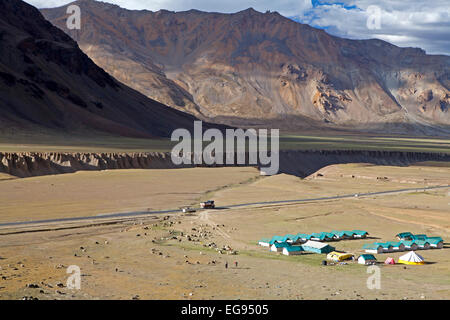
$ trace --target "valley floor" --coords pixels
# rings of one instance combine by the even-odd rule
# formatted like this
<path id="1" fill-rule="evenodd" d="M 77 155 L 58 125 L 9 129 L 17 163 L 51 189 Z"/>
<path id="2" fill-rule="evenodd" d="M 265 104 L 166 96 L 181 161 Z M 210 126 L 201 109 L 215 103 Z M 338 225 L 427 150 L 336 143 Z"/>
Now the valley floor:
<path id="1" fill-rule="evenodd" d="M 450 184 L 450 168 L 447 164 L 424 163 L 408 167 L 396 167 L 353 164 L 330 166 L 305 179 L 287 175 L 260 177 L 257 168 L 205 168 L 170 170 L 137 170 L 90 172 L 21 179 L 0 175 L 0 223 L 56 217 L 92 216 L 105 213 L 152 209 L 172 209 L 212 198 L 223 209 L 119 219 L 100 221 L 86 221 L 22 227 L 0 227 L 0 299 L 20 299 L 25 296 L 45 299 L 224 299 L 450 299 L 450 230 L 449 189 L 422 191 L 423 187 Z M 330 243 L 339 250 L 361 254 L 363 243 L 394 241 L 395 234 L 405 231 L 443 237 L 447 243 L 443 250 L 418 251 L 429 263 L 423 266 L 381 265 L 381 290 L 369 290 L 366 285 L 369 275 L 366 267 L 351 262 L 347 265 L 321 266 L 326 255 L 310 254 L 294 257 L 281 256 L 257 245 L 258 239 L 278 235 L 350 229 L 361 229 L 370 232 L 370 239 L 344 241 Z M 418 188 L 413 192 L 314 202 L 227 208 L 234 204 L 323 197 L 348 194 Z M 68 276 L 66 270 L 72 264 L 81 268 L 81 290 L 71 290 L 65 287 Z M 390 255 L 397 259 L 400 253 L 375 255 L 381 263 Z M 230 255 L 227 250 L 217 251 L 225 246 L 231 247 L 238 254 Z M 35 284 L 40 288 L 29 288 L 26 284 Z"/>
<path id="2" fill-rule="evenodd" d="M 74 133 L 46 132 L 38 131 L 26 132 L 18 131 L 4 132 L 0 127 L 0 152 L 91 152 L 95 153 L 108 152 L 169 152 L 178 142 L 171 142 L 169 138 L 165 139 L 144 139 L 113 136 L 95 132 L 88 133 L 84 132 Z M 419 152 L 429 152 L 448 153 L 450 149 L 450 141 L 448 136 L 435 137 L 370 134 L 369 133 L 316 130 L 316 131 L 290 132 L 281 132 L 280 139 L 280 150 L 363 150 L 386 151 Z"/>

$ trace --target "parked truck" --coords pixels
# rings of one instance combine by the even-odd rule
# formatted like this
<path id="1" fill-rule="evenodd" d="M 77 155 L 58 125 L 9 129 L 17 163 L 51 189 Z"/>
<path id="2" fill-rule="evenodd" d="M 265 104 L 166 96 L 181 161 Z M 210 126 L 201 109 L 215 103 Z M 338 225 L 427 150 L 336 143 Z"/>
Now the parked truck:
<path id="1" fill-rule="evenodd" d="M 207 200 L 209 201 L 202 202 L 200 203 L 200 207 L 203 209 L 214 209 L 215 207 L 215 202 L 212 200 Z"/>

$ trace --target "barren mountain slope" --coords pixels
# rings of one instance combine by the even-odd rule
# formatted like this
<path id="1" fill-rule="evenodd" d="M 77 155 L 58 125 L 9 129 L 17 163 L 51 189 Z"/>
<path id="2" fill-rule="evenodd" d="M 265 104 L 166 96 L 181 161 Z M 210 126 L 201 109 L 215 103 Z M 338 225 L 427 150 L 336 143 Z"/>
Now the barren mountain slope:
<path id="1" fill-rule="evenodd" d="M 0 124 L 2 128 L 15 128 L 19 130 L 52 130 L 68 132 L 74 131 L 95 133 L 101 131 L 120 135 L 145 137 L 158 136 L 169 136 L 172 130 L 179 127 L 193 127 L 193 117 L 163 105 L 118 82 L 88 58 L 70 37 L 44 19 L 37 9 L 19 0 L 1 0 L 0 6 Z"/>
<path id="2" fill-rule="evenodd" d="M 122 81 L 152 97 L 179 109 L 229 123 L 250 124 L 268 120 L 273 124 L 299 127 L 311 124 L 369 128 L 387 128 L 392 131 L 410 129 L 414 127 L 430 128 L 450 125 L 450 78 L 450 57 L 426 55 L 422 49 L 400 48 L 380 40 L 348 40 L 334 37 L 323 31 L 293 21 L 273 12 L 261 13 L 250 9 L 233 14 L 207 13 L 194 10 L 176 13 L 163 10 L 157 12 L 125 10 L 115 5 L 88 0 L 74 2 L 82 9 L 82 29 L 68 32 L 91 58 Z M 54 24 L 66 31 L 66 7 L 42 10 L 43 14 Z M 191 94 L 197 106 L 175 102 L 173 91 Z M 179 86 L 160 92 L 155 84 L 166 82 L 166 76 Z"/>

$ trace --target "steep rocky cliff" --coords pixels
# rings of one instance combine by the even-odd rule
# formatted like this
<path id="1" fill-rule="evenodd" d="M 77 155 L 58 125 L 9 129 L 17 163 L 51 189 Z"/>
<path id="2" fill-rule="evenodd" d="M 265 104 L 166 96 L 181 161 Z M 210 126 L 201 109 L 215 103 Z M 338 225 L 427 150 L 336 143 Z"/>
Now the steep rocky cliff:
<path id="1" fill-rule="evenodd" d="M 19 0 L 0 0 L 0 127 L 18 130 L 64 132 L 82 132 L 93 135 L 105 132 L 116 135 L 140 137 L 169 136 L 174 129 L 182 127 L 189 129 L 193 127 L 194 117 L 163 105 L 124 85 L 112 77 L 90 59 L 70 37 L 47 21 L 37 9 Z"/>
<path id="2" fill-rule="evenodd" d="M 194 167 L 194 165 L 177 166 L 172 163 L 170 153 L 103 153 L 99 154 L 93 153 L 0 153 L 0 172 L 19 177 L 27 177 L 56 174 L 71 173 L 82 170 L 142 169 L 172 169 L 186 167 Z M 423 161 L 450 161 L 450 155 L 437 153 L 419 153 L 372 151 L 280 151 L 280 173 L 285 173 L 305 177 L 328 165 L 343 163 L 371 163 L 381 165 L 389 165 L 404 166 Z"/>

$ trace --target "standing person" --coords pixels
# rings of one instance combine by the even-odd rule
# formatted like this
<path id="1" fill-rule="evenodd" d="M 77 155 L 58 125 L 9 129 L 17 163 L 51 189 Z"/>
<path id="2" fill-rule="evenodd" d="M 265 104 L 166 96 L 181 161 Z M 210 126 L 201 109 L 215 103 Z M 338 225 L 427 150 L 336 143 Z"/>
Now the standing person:
<path id="1" fill-rule="evenodd" d="M 236 260 L 235 262 L 235 266 L 237 269 L 238 265 L 238 262 Z"/>
<path id="2" fill-rule="evenodd" d="M 225 263 L 225 268 L 228 269 L 228 262 Z"/>

